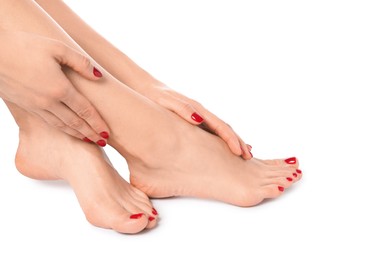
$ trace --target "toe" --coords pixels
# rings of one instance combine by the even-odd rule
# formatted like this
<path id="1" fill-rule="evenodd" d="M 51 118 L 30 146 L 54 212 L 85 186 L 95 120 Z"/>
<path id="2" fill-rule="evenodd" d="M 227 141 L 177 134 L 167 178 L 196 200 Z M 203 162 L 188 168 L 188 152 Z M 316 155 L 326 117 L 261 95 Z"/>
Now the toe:
<path id="1" fill-rule="evenodd" d="M 263 194 L 263 197 L 268 199 L 271 198 L 276 198 L 283 194 L 285 190 L 286 189 L 282 186 L 275 184 L 272 184 L 262 187 Z"/>
<path id="2" fill-rule="evenodd" d="M 293 168 L 298 168 L 299 164 L 299 162 L 297 158 L 295 157 L 292 157 L 284 159 L 266 160 L 258 160 L 260 161 L 267 165 L 280 166 L 285 166 Z"/>
<path id="3" fill-rule="evenodd" d="M 143 212 L 137 213 L 133 213 L 126 211 L 124 212 L 119 213 L 121 214 L 115 214 L 112 220 L 111 221 L 111 227 L 116 231 L 122 233 L 130 234 L 134 234 L 139 232 L 145 229 L 148 224 L 148 219 L 144 213 Z"/>

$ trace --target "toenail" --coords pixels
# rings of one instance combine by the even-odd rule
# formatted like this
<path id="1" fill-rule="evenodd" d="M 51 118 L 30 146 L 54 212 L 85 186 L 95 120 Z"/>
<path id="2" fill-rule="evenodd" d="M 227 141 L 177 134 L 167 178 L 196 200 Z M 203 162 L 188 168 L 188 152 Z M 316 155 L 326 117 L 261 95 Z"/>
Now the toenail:
<path id="1" fill-rule="evenodd" d="M 90 143 L 94 142 L 89 139 L 90 138 L 85 137 L 82 139 L 82 140 L 89 143 Z"/>
<path id="2" fill-rule="evenodd" d="M 152 208 L 152 214 L 154 215 L 158 215 L 158 213 L 155 208 Z"/>
<path id="3" fill-rule="evenodd" d="M 191 118 L 195 121 L 199 123 L 202 123 L 204 120 L 200 115 L 195 112 L 191 115 Z"/>
<path id="4" fill-rule="evenodd" d="M 278 186 L 278 190 L 282 192 L 284 191 L 284 187 L 280 186 Z"/>
<path id="5" fill-rule="evenodd" d="M 296 179 L 297 175 L 296 172 L 295 174 L 294 172 L 293 175 Z"/>
<path id="6" fill-rule="evenodd" d="M 290 183 L 293 179 L 289 177 L 286 178 Z"/>
<path id="7" fill-rule="evenodd" d="M 300 174 L 302 174 L 302 171 L 298 169 L 296 169 L 296 172 Z"/>
<path id="8" fill-rule="evenodd" d="M 292 157 L 284 160 L 287 164 L 295 164 L 296 162 L 296 157 Z"/>
<path id="9" fill-rule="evenodd" d="M 99 146 L 104 147 L 106 146 L 106 141 L 102 140 L 100 140 L 96 142 Z"/>
<path id="10" fill-rule="evenodd" d="M 109 133 L 105 131 L 104 131 L 100 133 L 100 136 L 103 138 L 108 139 L 109 137 Z"/>
<path id="11" fill-rule="evenodd" d="M 151 221 L 155 220 L 155 218 L 151 216 L 149 216 L 148 220 Z"/>
<path id="12" fill-rule="evenodd" d="M 140 218 L 145 214 L 141 213 L 137 213 L 139 214 L 134 214 L 130 216 L 130 219 L 139 219 Z"/>

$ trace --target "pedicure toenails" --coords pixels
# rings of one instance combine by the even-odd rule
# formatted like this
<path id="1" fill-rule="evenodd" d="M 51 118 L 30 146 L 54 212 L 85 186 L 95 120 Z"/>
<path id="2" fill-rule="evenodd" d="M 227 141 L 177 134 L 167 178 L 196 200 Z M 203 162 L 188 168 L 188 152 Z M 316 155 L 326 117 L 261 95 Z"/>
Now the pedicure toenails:
<path id="1" fill-rule="evenodd" d="M 155 220 L 155 218 L 151 216 L 149 216 L 148 220 L 151 221 Z"/>
<path id="2" fill-rule="evenodd" d="M 82 139 L 82 140 L 89 143 L 90 143 L 94 142 L 89 139 L 90 138 L 85 137 Z"/>
<path id="3" fill-rule="evenodd" d="M 140 218 L 145 214 L 141 213 L 137 213 L 139 214 L 134 214 L 130 216 L 130 219 L 139 219 Z"/>
<path id="4" fill-rule="evenodd" d="M 296 157 L 292 157 L 284 160 L 287 164 L 295 164 L 297 160 L 296 161 Z"/>
<path id="5" fill-rule="evenodd" d="M 155 208 L 152 208 L 152 214 L 154 215 L 158 215 L 158 213 Z"/>
<path id="6" fill-rule="evenodd" d="M 285 178 L 290 182 L 294 180 L 293 179 L 289 177 Z"/>
<path id="7" fill-rule="evenodd" d="M 302 171 L 298 169 L 296 169 L 296 171 L 298 174 L 302 174 Z"/>
<path id="8" fill-rule="evenodd" d="M 106 141 L 102 140 L 100 140 L 96 142 L 99 146 L 104 147 L 106 146 Z"/>
<path id="9" fill-rule="evenodd" d="M 202 123 L 204 120 L 200 115 L 195 112 L 191 115 L 191 118 L 195 121 L 199 123 Z"/>
<path id="10" fill-rule="evenodd" d="M 93 71 L 94 76 L 98 77 L 98 78 L 102 77 L 102 73 L 96 68 L 94 66 Z"/>
<path id="11" fill-rule="evenodd" d="M 293 176 L 296 178 L 298 175 L 295 173 L 293 173 Z"/>
<path id="12" fill-rule="evenodd" d="M 278 190 L 282 192 L 284 191 L 284 187 L 280 186 L 278 186 Z"/>
<path id="13" fill-rule="evenodd" d="M 109 137 L 109 133 L 105 131 L 104 131 L 100 133 L 100 136 L 103 138 L 108 139 Z"/>

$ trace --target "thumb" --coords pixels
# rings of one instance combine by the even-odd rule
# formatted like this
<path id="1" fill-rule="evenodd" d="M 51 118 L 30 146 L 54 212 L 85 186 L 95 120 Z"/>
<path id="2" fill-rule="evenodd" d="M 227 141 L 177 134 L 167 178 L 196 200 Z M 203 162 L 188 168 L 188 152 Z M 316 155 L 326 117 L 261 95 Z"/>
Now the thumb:
<path id="1" fill-rule="evenodd" d="M 56 51 L 55 57 L 59 64 L 67 66 L 77 72 L 82 76 L 90 80 L 96 80 L 102 77 L 102 73 L 94 66 L 92 64 L 91 60 L 87 56 L 82 54 L 66 45 L 62 43 L 60 43 Z"/>

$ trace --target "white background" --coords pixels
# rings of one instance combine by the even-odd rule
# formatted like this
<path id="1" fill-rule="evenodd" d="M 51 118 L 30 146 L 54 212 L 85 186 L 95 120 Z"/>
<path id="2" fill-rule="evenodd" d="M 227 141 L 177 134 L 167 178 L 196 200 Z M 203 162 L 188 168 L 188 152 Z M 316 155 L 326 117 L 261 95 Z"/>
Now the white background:
<path id="1" fill-rule="evenodd" d="M 296 155 L 300 160 L 304 178 L 280 198 L 252 208 L 241 208 L 218 202 L 188 198 L 157 200 L 153 201 L 161 216 L 158 228 L 138 235 L 124 235 L 94 227 L 87 223 L 71 189 L 62 182 L 37 182 L 21 176 L 14 167 L 13 160 L 17 145 L 17 128 L 4 104 L 0 105 L 0 133 L 1 137 L 0 160 L 0 259 L 160 259 L 248 259 L 310 259 L 315 258 L 366 259 L 367 216 L 365 212 L 367 195 L 366 146 L 366 96 L 362 89 L 366 89 L 367 53 L 367 7 L 365 1 L 312 0 L 306 1 L 201 1 L 138 0 L 130 1 L 68 1 L 71 7 L 97 30 L 159 79 L 190 97 L 196 99 L 232 125 L 246 141 L 253 146 L 253 155 L 262 158 L 282 158 Z M 111 159 L 121 174 L 127 178 L 128 174 L 124 160 L 108 148 Z"/>

